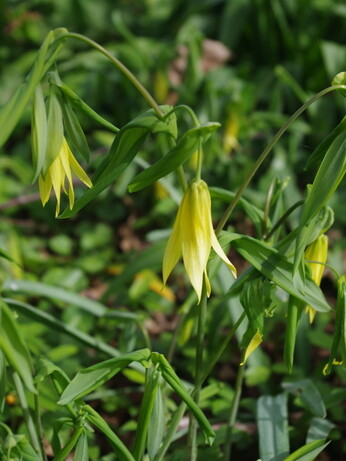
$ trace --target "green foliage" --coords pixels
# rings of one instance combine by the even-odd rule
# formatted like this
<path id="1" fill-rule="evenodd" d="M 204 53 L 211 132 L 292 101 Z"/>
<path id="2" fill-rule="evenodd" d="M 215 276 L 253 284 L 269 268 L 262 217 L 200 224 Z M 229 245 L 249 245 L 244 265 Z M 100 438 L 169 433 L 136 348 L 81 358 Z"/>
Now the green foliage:
<path id="1" fill-rule="evenodd" d="M 234 0 L 68 1 L 34 1 L 0 4 L 0 127 L 0 396 L 0 458 L 5 461 L 22 460 L 133 461 L 258 459 L 265 461 L 314 460 L 322 453 L 328 459 L 341 459 L 346 452 L 344 422 L 346 339 L 346 300 L 343 256 L 345 148 L 345 52 L 343 31 L 345 8 L 341 0 L 275 2 Z M 203 178 L 210 188 L 214 223 L 220 244 L 239 272 L 236 281 L 211 251 L 207 269 L 214 294 L 198 304 L 182 265 L 177 264 L 165 287 L 162 283 L 162 258 L 178 204 L 190 181 Z M 52 182 L 47 192 L 68 191 L 70 204 L 55 221 L 50 201 L 42 210 L 36 184 L 39 177 Z M 314 263 L 303 252 L 323 234 L 329 235 L 329 255 L 321 284 L 314 276 Z M 72 182 L 76 164 L 60 156 L 64 136 L 81 166 Z M 61 176 L 46 174 L 54 159 L 61 162 Z M 187 216 L 186 233 L 196 225 L 196 216 Z M 94 186 L 84 191 L 80 186 L 88 175 Z M 317 310 L 313 324 L 308 323 L 307 309 Z M 203 251 L 196 241 L 196 252 Z"/>

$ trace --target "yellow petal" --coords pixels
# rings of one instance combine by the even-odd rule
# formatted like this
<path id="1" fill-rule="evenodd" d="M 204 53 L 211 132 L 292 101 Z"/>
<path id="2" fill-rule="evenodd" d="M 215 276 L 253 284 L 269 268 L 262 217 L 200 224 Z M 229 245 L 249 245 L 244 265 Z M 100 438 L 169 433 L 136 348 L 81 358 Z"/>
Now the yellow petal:
<path id="1" fill-rule="evenodd" d="M 47 175 L 50 175 L 53 188 L 57 201 L 55 216 L 57 217 L 59 215 L 60 207 L 60 203 L 61 187 L 64 182 L 64 174 L 61 162 L 59 155 L 53 162 L 49 168 Z"/>
<path id="2" fill-rule="evenodd" d="M 163 261 L 163 279 L 165 285 L 171 272 L 177 263 L 181 255 L 181 242 L 179 221 L 180 209 L 179 209 L 173 229 L 172 233 L 168 241 L 165 251 Z"/>
<path id="3" fill-rule="evenodd" d="M 227 265 L 230 269 L 234 278 L 237 278 L 237 271 L 235 267 L 230 261 L 224 252 L 216 237 L 215 233 L 213 231 L 212 238 L 212 247 L 217 254 Z"/>
<path id="4" fill-rule="evenodd" d="M 240 365 L 244 365 L 246 361 L 250 355 L 261 343 L 263 339 L 263 336 L 258 329 L 248 345 L 245 352 L 243 360 L 240 364 Z"/>
<path id="5" fill-rule="evenodd" d="M 317 239 L 308 246 L 304 254 L 305 259 L 312 261 L 308 263 L 311 270 L 311 276 L 314 282 L 318 285 L 320 285 L 324 270 L 324 265 L 327 259 L 328 249 L 328 237 L 325 235 L 320 235 Z"/>
<path id="6" fill-rule="evenodd" d="M 186 271 L 191 283 L 197 294 L 199 302 L 201 297 L 204 276 L 211 247 L 211 235 L 209 226 L 207 224 L 210 213 L 210 200 L 201 200 L 201 193 L 205 184 L 202 180 L 190 184 L 183 198 L 181 206 L 181 227 L 180 231 L 182 236 L 182 254 Z"/>
<path id="7" fill-rule="evenodd" d="M 69 162 L 72 170 L 75 174 L 87 187 L 92 188 L 93 186 L 92 182 L 88 176 L 80 165 L 75 158 L 69 148 L 70 153 L 69 158 Z"/>
<path id="8" fill-rule="evenodd" d="M 73 156 L 67 143 L 66 139 L 64 137 L 62 148 L 60 153 L 60 157 L 63 169 L 67 179 L 69 186 L 68 194 L 69 198 L 69 204 L 71 210 L 73 208 L 74 200 L 74 192 L 72 174 L 70 164 L 70 157 Z M 64 188 L 65 193 L 67 193 L 65 189 Z"/>
<path id="9" fill-rule="evenodd" d="M 45 178 L 43 178 L 41 174 L 39 177 L 39 192 L 41 201 L 43 206 L 47 203 L 50 197 L 52 187 L 51 176 L 47 174 Z"/>
<path id="10" fill-rule="evenodd" d="M 309 320 L 310 325 L 312 323 L 314 319 L 316 314 L 316 310 L 311 306 L 306 306 L 305 311 L 308 314 Z"/>

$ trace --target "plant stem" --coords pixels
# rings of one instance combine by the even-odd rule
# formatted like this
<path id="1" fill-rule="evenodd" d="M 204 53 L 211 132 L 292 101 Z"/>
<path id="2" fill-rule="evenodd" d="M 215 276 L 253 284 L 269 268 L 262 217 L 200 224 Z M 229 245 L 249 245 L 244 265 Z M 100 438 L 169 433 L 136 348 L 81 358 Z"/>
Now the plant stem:
<path id="1" fill-rule="evenodd" d="M 270 231 L 265 234 L 263 234 L 263 238 L 264 240 L 268 240 L 275 232 L 285 221 L 291 213 L 305 202 L 305 200 L 302 200 L 298 201 L 294 204 L 284 213 L 270 230 Z"/>
<path id="2" fill-rule="evenodd" d="M 69 38 L 74 38 L 82 41 L 87 44 L 96 49 L 105 56 L 122 72 L 141 94 L 144 98 L 157 114 L 159 118 L 162 118 L 164 114 L 155 100 L 152 96 L 129 69 L 126 66 L 103 47 L 96 42 L 89 38 L 81 34 L 68 32 L 64 37 Z"/>
<path id="3" fill-rule="evenodd" d="M 346 85 L 335 85 L 326 88 L 312 97 L 291 116 L 282 126 L 258 158 L 242 183 L 233 199 L 221 218 L 215 231 L 216 235 L 219 234 L 224 227 L 229 218 L 242 195 L 253 177 L 263 162 L 276 144 L 291 124 L 311 105 L 320 98 L 329 93 L 335 90 L 346 90 Z"/>
<path id="4" fill-rule="evenodd" d="M 244 365 L 240 365 L 238 370 L 235 387 L 235 392 L 230 411 L 225 438 L 224 461 L 231 461 L 231 456 L 233 433 L 233 428 L 236 418 L 238 411 L 241 394 L 242 390 L 242 386 L 244 377 L 245 367 Z"/>
<path id="5" fill-rule="evenodd" d="M 205 329 L 206 313 L 207 303 L 206 288 L 204 283 L 203 288 L 202 295 L 200 304 L 197 306 L 199 310 L 198 313 L 197 339 L 195 369 L 195 385 L 193 393 L 194 395 L 194 401 L 198 404 L 200 395 L 201 385 L 201 379 L 203 371 L 203 362 L 204 340 Z M 190 421 L 188 439 L 188 461 L 196 461 L 197 457 L 197 420 L 190 414 Z"/>
<path id="6" fill-rule="evenodd" d="M 41 459 L 45 459 L 42 449 L 41 445 L 35 424 L 31 414 L 25 394 L 24 388 L 19 376 L 16 372 L 13 372 L 12 375 L 13 380 L 19 400 L 20 404 L 22 408 L 24 417 L 26 424 L 29 436 L 34 449 L 37 453 L 41 455 Z"/>

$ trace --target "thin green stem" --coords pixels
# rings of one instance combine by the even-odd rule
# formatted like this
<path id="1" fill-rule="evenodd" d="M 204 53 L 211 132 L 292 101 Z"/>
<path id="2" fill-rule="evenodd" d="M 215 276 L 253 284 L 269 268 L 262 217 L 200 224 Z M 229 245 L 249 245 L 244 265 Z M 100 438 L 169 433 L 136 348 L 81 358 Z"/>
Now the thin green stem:
<path id="1" fill-rule="evenodd" d="M 206 288 L 204 283 L 200 304 L 198 306 L 197 344 L 196 347 L 195 374 L 194 401 L 198 404 L 200 395 L 201 385 L 201 379 L 203 371 L 203 360 L 204 344 L 205 326 L 207 306 Z M 196 461 L 197 457 L 197 420 L 190 414 L 190 421 L 188 439 L 188 461 Z"/>
<path id="2" fill-rule="evenodd" d="M 23 385 L 19 376 L 16 372 L 13 372 L 12 375 L 13 380 L 21 407 L 23 411 L 23 415 L 25 420 L 29 436 L 34 449 L 37 453 L 41 455 L 41 459 L 46 459 L 43 453 L 36 426 L 32 417 L 26 397 Z"/>
<path id="3" fill-rule="evenodd" d="M 242 390 L 242 386 L 244 377 L 245 367 L 244 365 L 239 365 L 235 386 L 235 392 L 230 410 L 230 412 L 226 431 L 225 438 L 224 457 L 224 461 L 231 461 L 231 454 L 233 438 L 233 429 L 236 418 L 238 411 L 241 394 Z"/>
<path id="4" fill-rule="evenodd" d="M 135 76 L 126 66 L 103 47 L 96 42 L 89 38 L 81 34 L 68 32 L 64 37 L 67 38 L 74 38 L 80 40 L 85 43 L 96 49 L 105 56 L 122 72 L 141 94 L 148 103 L 153 109 L 161 119 L 164 115 L 161 109 L 153 97 L 139 81 Z"/>
<path id="5" fill-rule="evenodd" d="M 210 361 L 208 361 L 208 365 L 203 374 L 201 374 L 200 381 L 197 383 L 200 388 L 209 375 L 211 371 L 218 361 L 224 352 L 229 343 L 233 337 L 238 328 L 245 318 L 246 316 L 245 310 L 226 336 L 223 341 L 220 345 L 217 351 Z M 194 395 L 195 390 L 192 394 Z"/>
<path id="6" fill-rule="evenodd" d="M 346 85 L 335 85 L 326 88 L 312 97 L 291 116 L 282 126 L 267 146 L 254 164 L 239 188 L 235 196 L 221 218 L 215 231 L 218 235 L 224 227 L 229 218 L 242 195 L 253 177 L 265 159 L 282 136 L 289 127 L 307 108 L 320 98 L 333 91 L 338 90 L 346 90 Z"/>
<path id="7" fill-rule="evenodd" d="M 275 232 L 285 221 L 292 212 L 304 203 L 305 200 L 301 200 L 299 201 L 298 201 L 294 204 L 284 213 L 270 230 L 267 234 L 263 234 L 263 239 L 268 240 Z"/>
<path id="8" fill-rule="evenodd" d="M 201 180 L 201 176 L 203 160 L 203 154 L 202 141 L 200 137 L 198 140 L 197 163 L 196 173 L 195 177 L 196 181 L 200 181 Z"/>

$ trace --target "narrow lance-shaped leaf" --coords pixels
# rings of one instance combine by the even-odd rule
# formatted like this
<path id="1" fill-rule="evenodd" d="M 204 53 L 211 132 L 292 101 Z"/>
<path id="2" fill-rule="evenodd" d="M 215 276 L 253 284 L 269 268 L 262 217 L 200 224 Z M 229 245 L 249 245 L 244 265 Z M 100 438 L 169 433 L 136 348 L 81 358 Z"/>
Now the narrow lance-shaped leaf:
<path id="1" fill-rule="evenodd" d="M 191 129 L 184 133 L 175 146 L 165 155 L 153 165 L 143 171 L 134 178 L 129 185 L 129 191 L 132 192 L 138 191 L 152 184 L 160 178 L 177 169 L 181 165 L 185 163 L 197 149 L 200 141 L 205 142 L 208 138 L 220 125 L 218 122 L 209 122 L 205 124 Z"/>
<path id="2" fill-rule="evenodd" d="M 284 360 L 286 367 L 290 373 L 292 372 L 296 339 L 298 327 L 299 322 L 301 314 L 305 305 L 306 304 L 291 295 L 289 297 L 287 311 L 286 330 L 284 348 Z"/>
<path id="3" fill-rule="evenodd" d="M 329 445 L 330 441 L 326 442 L 324 438 L 319 440 L 313 441 L 305 445 L 294 452 L 282 461 L 314 461 L 319 454 Z"/>
<path id="4" fill-rule="evenodd" d="M 63 127 L 62 112 L 60 104 L 56 96 L 52 90 L 49 96 L 48 109 L 48 119 L 47 126 L 48 136 L 47 141 L 45 161 L 42 172 L 44 176 L 45 175 L 49 167 L 59 154 L 62 146 L 64 132 Z"/>
<path id="5" fill-rule="evenodd" d="M 77 118 L 72 109 L 62 96 L 61 98 L 59 98 L 61 105 L 63 117 L 63 123 L 67 136 L 73 147 L 80 155 L 82 155 L 85 161 L 89 163 L 90 156 L 90 152 L 88 144 L 84 133 Z"/>
<path id="6" fill-rule="evenodd" d="M 323 374 L 328 375 L 331 371 L 333 364 L 338 365 L 342 364 L 342 363 L 346 364 L 346 275 L 339 277 L 338 284 L 338 288 L 336 308 L 336 313 L 335 330 L 334 330 L 332 346 L 329 360 L 323 370 Z M 342 362 L 336 359 L 338 354 L 339 352 L 342 359 Z"/>
<path id="7" fill-rule="evenodd" d="M 18 374 L 29 391 L 36 394 L 36 390 L 33 383 L 30 359 L 28 350 L 11 311 L 7 305 L 0 298 L 0 322 L 1 328 L 0 343 L 0 347 L 2 350 L 7 361 Z"/>
<path id="8" fill-rule="evenodd" d="M 63 448 L 55 455 L 54 460 L 55 461 L 65 461 L 75 446 L 84 431 L 84 427 L 79 427 L 74 433 Z"/>
<path id="9" fill-rule="evenodd" d="M 149 349 L 142 349 L 122 356 L 104 361 L 81 371 L 73 378 L 62 394 L 58 404 L 63 405 L 80 398 L 94 390 L 103 384 L 127 366 L 132 362 L 141 362 L 149 360 L 150 356 L 150 352 Z"/>
<path id="10" fill-rule="evenodd" d="M 309 222 L 326 204 L 337 188 L 346 172 L 346 130 L 340 133 L 333 141 L 328 149 L 315 177 L 315 178 L 304 205 L 298 231 L 293 269 L 296 275 L 298 268 L 302 261 L 303 253 L 309 238 L 309 232 L 306 226 Z"/>
<path id="11" fill-rule="evenodd" d="M 193 400 L 174 371 L 173 369 L 163 355 L 158 353 L 152 353 L 151 358 L 154 364 L 159 362 L 159 368 L 162 374 L 163 378 L 182 399 L 190 409 L 194 415 L 204 433 L 206 443 L 210 445 L 212 444 L 215 437 L 215 434 L 208 420 L 204 414 Z"/>
<path id="12" fill-rule="evenodd" d="M 286 382 L 282 383 L 282 387 L 288 392 L 290 392 L 294 394 L 298 394 L 301 399 L 306 405 L 311 412 L 315 415 L 319 417 L 326 417 L 326 409 L 321 395 L 319 391 L 313 382 L 309 379 L 304 379 L 298 381 L 290 382 Z"/>
<path id="13" fill-rule="evenodd" d="M 136 461 L 130 452 L 124 444 L 119 438 L 111 429 L 101 416 L 91 407 L 88 404 L 83 407 L 87 414 L 87 420 L 99 429 L 107 438 L 112 447 L 116 452 L 118 456 L 120 461 Z"/>
<path id="14" fill-rule="evenodd" d="M 35 91 L 33 104 L 32 123 L 32 151 L 34 167 L 34 175 L 33 182 L 37 182 L 36 181 L 43 167 L 45 160 L 47 141 L 47 117 L 45 103 L 42 89 L 41 85 L 37 85 Z"/>

